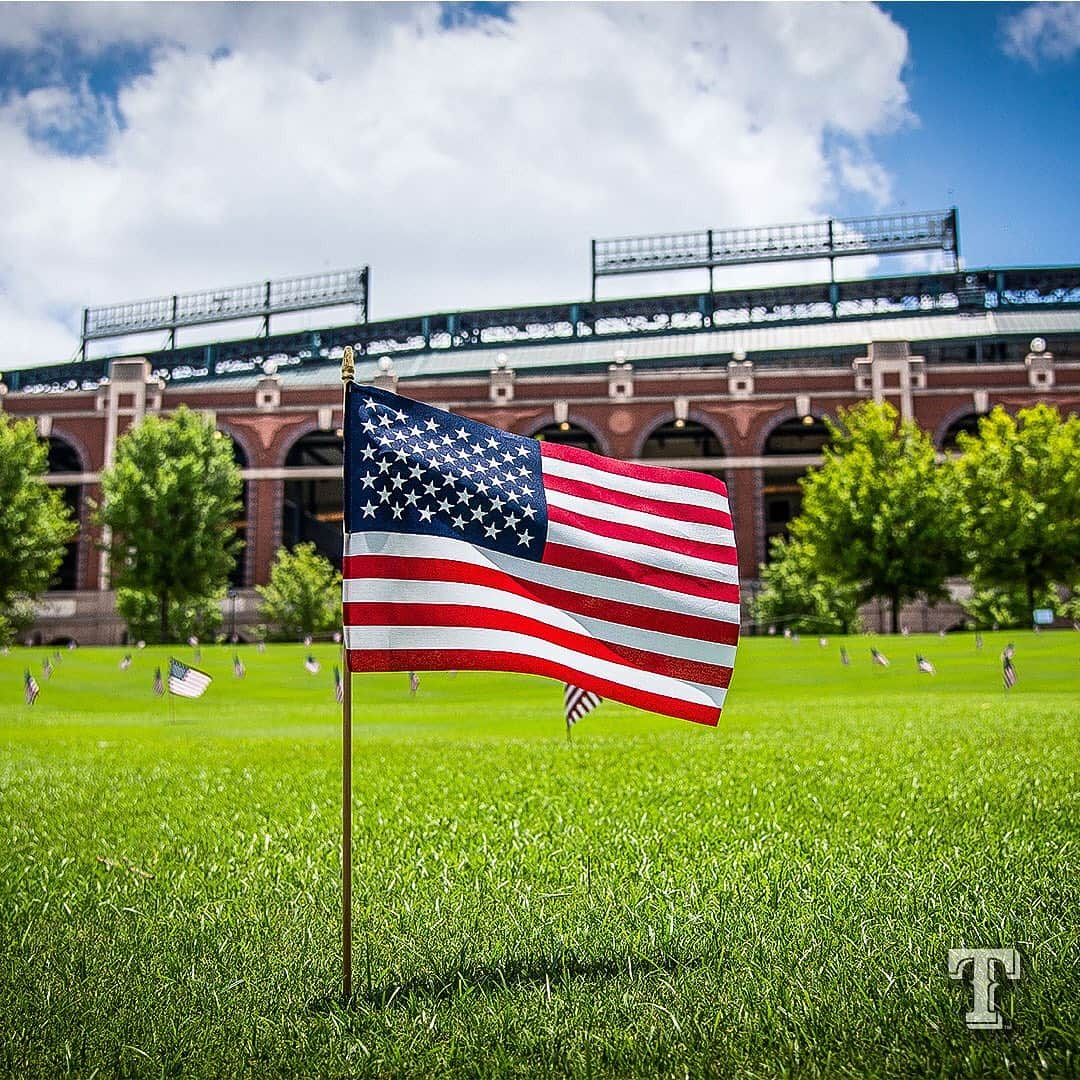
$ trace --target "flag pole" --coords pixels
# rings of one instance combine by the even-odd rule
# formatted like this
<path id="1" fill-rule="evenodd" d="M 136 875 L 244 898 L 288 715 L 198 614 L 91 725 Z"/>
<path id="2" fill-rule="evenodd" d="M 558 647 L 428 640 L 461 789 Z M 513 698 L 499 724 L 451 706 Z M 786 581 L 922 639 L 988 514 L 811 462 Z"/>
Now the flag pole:
<path id="1" fill-rule="evenodd" d="M 347 643 L 343 621 L 342 630 L 343 685 L 342 692 L 342 991 L 343 1001 L 347 1004 L 352 996 L 352 716 L 351 671 L 348 664 Z M 354 351 L 352 346 L 346 346 L 343 351 L 341 370 L 343 389 L 343 427 L 347 427 L 347 415 L 349 387 L 354 379 Z M 343 485 L 348 484 L 343 465 Z"/>

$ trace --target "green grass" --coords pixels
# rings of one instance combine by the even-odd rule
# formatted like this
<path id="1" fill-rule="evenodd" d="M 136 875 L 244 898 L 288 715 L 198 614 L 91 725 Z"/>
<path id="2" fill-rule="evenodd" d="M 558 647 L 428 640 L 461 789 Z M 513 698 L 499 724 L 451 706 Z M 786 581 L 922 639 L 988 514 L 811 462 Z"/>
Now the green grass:
<path id="1" fill-rule="evenodd" d="M 244 650 L 248 679 L 233 679 L 230 649 L 206 648 L 202 665 L 217 679 L 203 700 L 164 702 L 150 695 L 153 669 L 166 653 L 147 648 L 121 673 L 117 649 L 67 651 L 51 682 L 41 679 L 42 650 L 16 650 L 0 660 L 0 1070 L 20 1075 L 543 1076 L 896 1076 L 1076 1075 L 1080 1070 L 1080 783 L 1080 634 L 1016 634 L 1018 687 L 1004 695 L 997 656 L 1007 636 L 989 634 L 980 653 L 970 637 L 878 639 L 893 667 L 871 667 L 867 638 L 847 640 L 854 666 L 840 666 L 837 641 L 744 641 L 728 708 L 716 731 L 606 703 L 564 742 L 558 684 L 516 676 L 426 673 L 413 700 L 404 675 L 355 677 L 356 1000 L 346 1009 L 335 998 L 339 974 L 340 727 L 330 674 L 334 650 L 317 647 L 323 674 L 306 674 L 299 646 Z M 946 950 L 962 945 L 1019 947 L 1023 979 L 999 991 L 1013 1030 L 1003 1035 L 966 1031 L 971 988 L 946 978 Z M 29 661 L 43 686 L 37 705 L 22 705 L 22 672 Z M 938 664 L 935 678 L 915 673 L 916 649 Z"/>

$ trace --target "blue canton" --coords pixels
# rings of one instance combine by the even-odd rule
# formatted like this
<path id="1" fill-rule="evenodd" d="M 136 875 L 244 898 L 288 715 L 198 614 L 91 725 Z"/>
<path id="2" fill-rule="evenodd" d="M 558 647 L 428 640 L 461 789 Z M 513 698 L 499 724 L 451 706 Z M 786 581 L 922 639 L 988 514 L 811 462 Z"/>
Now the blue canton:
<path id="1" fill-rule="evenodd" d="M 345 531 L 386 531 L 462 539 L 476 546 L 540 561 L 547 535 L 547 508 L 542 479 L 540 444 L 534 439 L 522 437 L 371 387 L 350 385 L 347 400 L 345 460 Z"/>

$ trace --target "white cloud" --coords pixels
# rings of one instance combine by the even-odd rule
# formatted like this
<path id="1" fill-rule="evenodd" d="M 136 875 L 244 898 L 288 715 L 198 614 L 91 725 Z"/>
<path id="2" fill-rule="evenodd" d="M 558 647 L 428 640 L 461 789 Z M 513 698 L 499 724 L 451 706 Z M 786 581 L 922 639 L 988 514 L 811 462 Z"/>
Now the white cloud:
<path id="1" fill-rule="evenodd" d="M 1080 49 L 1080 4 L 1073 2 L 1045 2 L 1031 4 L 1005 22 L 1004 27 L 1006 52 L 1025 60 L 1036 67 L 1041 61 L 1070 60 Z"/>
<path id="2" fill-rule="evenodd" d="M 75 349 L 80 306 L 370 262 L 375 316 L 587 296 L 589 239 L 598 236 L 813 219 L 832 208 L 837 183 L 882 202 L 889 179 L 867 149 L 867 139 L 906 120 L 906 36 L 884 13 L 869 5 L 542 5 L 515 6 L 511 21 L 486 20 L 446 32 L 434 5 L 20 5 L 5 9 L 0 38 L 23 48 L 73 34 L 85 49 L 156 41 L 152 70 L 119 95 L 124 127 L 103 112 L 104 149 L 94 156 L 66 157 L 41 140 L 42 124 L 81 131 L 91 107 L 83 95 L 40 90 L 0 107 L 0 352 L 0 368 L 62 359 Z M 633 279 L 621 279 L 618 291 L 637 291 Z"/>

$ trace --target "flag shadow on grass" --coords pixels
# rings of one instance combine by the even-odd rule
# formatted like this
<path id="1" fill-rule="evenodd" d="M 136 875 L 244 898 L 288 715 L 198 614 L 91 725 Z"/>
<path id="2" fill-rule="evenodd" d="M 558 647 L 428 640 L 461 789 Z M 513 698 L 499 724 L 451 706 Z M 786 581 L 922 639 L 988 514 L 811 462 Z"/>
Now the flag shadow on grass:
<path id="1" fill-rule="evenodd" d="M 478 991 L 488 993 L 508 992 L 519 987 L 546 988 L 551 993 L 562 990 L 575 981 L 601 981 L 619 978 L 642 979 L 658 974 L 669 975 L 677 971 L 698 969 L 710 962 L 710 957 L 701 954 L 685 957 L 671 955 L 653 956 L 628 955 L 587 959 L 571 954 L 567 956 L 535 958 L 514 958 L 486 965 L 463 965 L 432 975 L 356 989 L 349 1005 L 364 1004 L 378 1008 L 387 1008 L 419 1000 L 430 1002 L 446 1001 Z M 322 1013 L 344 1004 L 339 995 L 321 997 L 310 1002 L 309 1011 Z"/>

